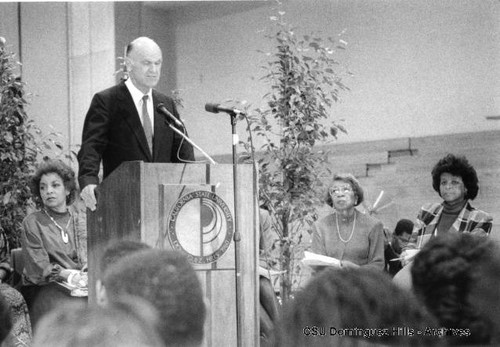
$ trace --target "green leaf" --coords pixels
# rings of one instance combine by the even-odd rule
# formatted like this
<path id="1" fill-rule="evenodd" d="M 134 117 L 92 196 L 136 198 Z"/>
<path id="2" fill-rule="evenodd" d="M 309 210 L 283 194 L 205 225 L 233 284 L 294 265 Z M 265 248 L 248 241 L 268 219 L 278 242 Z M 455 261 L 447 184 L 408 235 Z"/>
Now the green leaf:
<path id="1" fill-rule="evenodd" d="M 11 190 L 10 192 L 9 190 L 3 197 L 2 202 L 3 200 L 3 205 L 7 205 L 9 202 L 11 198 L 12 194 Z"/>

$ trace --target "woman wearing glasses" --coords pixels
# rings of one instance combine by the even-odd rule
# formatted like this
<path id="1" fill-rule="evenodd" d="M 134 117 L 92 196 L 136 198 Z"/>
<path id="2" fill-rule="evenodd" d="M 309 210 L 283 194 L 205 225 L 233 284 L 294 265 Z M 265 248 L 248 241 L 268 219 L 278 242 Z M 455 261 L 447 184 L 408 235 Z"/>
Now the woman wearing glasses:
<path id="1" fill-rule="evenodd" d="M 360 212 L 355 207 L 362 203 L 364 196 L 363 190 L 355 177 L 350 174 L 336 174 L 328 191 L 326 202 L 335 209 L 335 212 L 318 221 L 313 227 L 311 252 L 339 259 L 342 267 L 350 268 L 362 266 L 380 270 L 384 270 L 384 236 L 382 223 L 370 216 Z"/>

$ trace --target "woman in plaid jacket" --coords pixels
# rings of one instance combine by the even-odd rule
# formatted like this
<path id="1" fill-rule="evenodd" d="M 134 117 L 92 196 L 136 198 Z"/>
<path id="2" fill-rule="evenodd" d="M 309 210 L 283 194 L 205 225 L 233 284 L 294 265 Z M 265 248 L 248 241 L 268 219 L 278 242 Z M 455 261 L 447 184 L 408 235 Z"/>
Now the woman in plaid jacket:
<path id="1" fill-rule="evenodd" d="M 492 217 L 487 213 L 472 206 L 470 202 L 476 198 L 479 189 L 477 173 L 464 156 L 457 156 L 449 154 L 437 162 L 432 171 L 433 188 L 442 198 L 444 202 L 426 204 L 421 209 L 416 220 L 412 235 L 413 246 L 419 249 L 432 237 L 448 233 L 470 233 L 484 235 L 488 235 L 492 227 Z"/>

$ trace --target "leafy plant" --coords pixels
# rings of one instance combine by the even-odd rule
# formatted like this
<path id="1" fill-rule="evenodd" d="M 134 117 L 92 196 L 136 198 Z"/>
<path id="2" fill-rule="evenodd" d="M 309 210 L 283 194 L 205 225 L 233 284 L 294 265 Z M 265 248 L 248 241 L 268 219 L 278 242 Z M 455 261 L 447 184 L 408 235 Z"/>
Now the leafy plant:
<path id="1" fill-rule="evenodd" d="M 8 52 L 3 44 L 0 47 L 0 115 L 1 119 L 0 126 L 0 207 L 1 217 L 0 230 L 5 236 L 11 249 L 19 245 L 19 235 L 21 228 L 21 223 L 25 216 L 27 208 L 32 202 L 28 181 L 36 161 L 37 152 L 31 149 L 34 139 L 31 129 L 32 125 L 23 108 L 27 103 L 24 97 L 24 84 L 14 75 L 18 65 L 12 52 Z"/>
<path id="2" fill-rule="evenodd" d="M 279 11 L 277 16 L 271 17 L 275 31 L 265 37 L 273 42 L 274 51 L 265 55 L 272 58 L 263 66 L 264 74 L 261 80 L 269 85 L 270 91 L 263 97 L 266 106 L 249 112 L 248 118 L 250 133 L 254 133 L 259 141 L 264 143 L 260 149 L 258 162 L 259 170 L 260 201 L 270 209 L 277 221 L 275 227 L 280 235 L 279 247 L 279 259 L 275 259 L 285 273 L 281 276 L 281 298 L 287 300 L 300 280 L 300 262 L 305 246 L 302 242 L 303 232 L 315 221 L 322 196 L 322 178 L 330 173 L 326 165 L 328 153 L 317 148 L 338 136 L 339 132 L 347 133 L 340 121 L 332 120 L 332 106 L 339 101 L 339 94 L 348 89 L 342 81 L 342 77 L 349 74 L 335 58 L 335 53 L 340 49 L 345 49 L 346 42 L 339 38 L 325 40 L 316 34 L 305 35 L 299 38 L 295 33 L 295 29 L 284 21 L 285 12 Z M 242 143 L 248 157 L 254 150 L 252 141 Z"/>
<path id="3" fill-rule="evenodd" d="M 44 136 L 41 131 L 28 116 L 25 111 L 26 99 L 25 85 L 16 74 L 17 68 L 21 65 L 15 59 L 14 53 L 8 52 L 5 46 L 5 39 L 0 38 L 0 173 L 0 231 L 8 242 L 9 249 L 18 247 L 22 221 L 28 212 L 35 207 L 32 198 L 32 193 L 29 187 L 29 183 L 37 164 L 39 158 L 46 154 L 53 156 L 58 156 L 62 155 L 64 148 L 58 140 L 59 134 L 54 132 Z"/>

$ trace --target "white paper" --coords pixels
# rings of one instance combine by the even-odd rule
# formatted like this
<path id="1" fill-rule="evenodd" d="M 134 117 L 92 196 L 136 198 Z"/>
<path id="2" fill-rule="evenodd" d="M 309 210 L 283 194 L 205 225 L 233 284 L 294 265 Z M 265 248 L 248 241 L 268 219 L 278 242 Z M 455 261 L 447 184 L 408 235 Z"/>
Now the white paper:
<path id="1" fill-rule="evenodd" d="M 311 266 L 324 266 L 335 267 L 340 268 L 341 267 L 340 260 L 339 260 L 335 258 L 322 255 L 306 251 L 304 253 L 305 257 L 301 260 L 304 265 Z"/>

